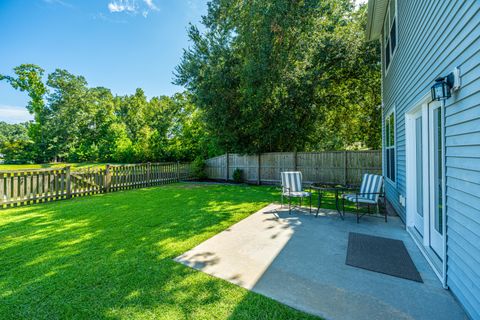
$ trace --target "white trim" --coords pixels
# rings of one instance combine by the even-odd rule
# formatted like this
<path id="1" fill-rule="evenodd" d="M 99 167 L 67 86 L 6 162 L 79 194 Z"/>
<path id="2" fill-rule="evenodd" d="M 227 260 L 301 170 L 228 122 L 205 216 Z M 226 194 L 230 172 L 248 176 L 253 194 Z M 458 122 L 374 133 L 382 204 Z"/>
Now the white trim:
<path id="1" fill-rule="evenodd" d="M 370 40 L 375 40 L 380 38 L 383 27 L 383 21 L 388 2 L 388 0 L 368 0 L 368 6 L 367 21 L 366 32 L 367 40 L 372 41 Z"/>
<path id="2" fill-rule="evenodd" d="M 427 94 L 415 103 L 412 108 L 405 113 L 405 120 L 406 164 L 406 222 L 406 227 L 414 227 L 415 220 L 411 213 L 416 212 L 416 203 L 412 203 L 411 200 L 415 198 L 412 192 L 416 191 L 412 184 L 407 180 L 411 177 L 410 173 L 415 165 L 415 160 L 411 155 L 415 154 L 414 150 L 416 146 L 412 143 L 413 139 L 414 125 L 412 120 L 414 119 L 416 114 L 421 111 L 422 113 L 422 127 L 424 128 L 422 134 L 422 140 L 428 142 L 428 105 L 430 98 L 430 94 Z M 428 145 L 424 145 L 422 157 L 424 168 L 429 168 Z M 424 245 L 428 245 L 429 232 L 424 224 L 423 237 Z M 428 179 L 424 179 L 423 185 L 424 195 L 428 188 Z M 427 204 L 424 197 L 423 205 L 425 214 L 427 212 L 426 208 Z M 424 174 L 428 174 L 430 169 L 428 169 Z"/>
<path id="3" fill-rule="evenodd" d="M 413 127 L 412 120 L 422 109 L 423 129 L 422 138 L 429 143 L 423 147 L 424 156 L 423 159 L 424 167 L 429 171 L 425 174 L 431 175 L 430 160 L 432 156 L 430 153 L 431 131 L 430 114 L 432 110 L 430 92 L 416 102 L 405 114 L 405 129 L 406 173 L 406 191 L 407 195 L 406 200 L 406 229 L 413 239 L 441 282 L 444 288 L 447 289 L 447 259 L 446 226 L 447 222 L 446 217 L 446 180 L 445 127 L 445 106 L 443 103 L 438 107 L 443 108 L 442 113 L 442 162 L 443 169 L 442 174 L 443 218 L 443 256 L 441 260 L 435 255 L 430 247 L 430 228 L 429 221 L 424 224 L 423 244 L 420 235 L 414 234 L 414 215 L 416 211 L 415 203 L 412 202 L 415 189 L 410 180 L 412 176 L 408 173 L 412 172 L 414 148 L 413 137 Z M 430 177 L 424 180 L 424 192 L 428 191 L 428 195 L 424 197 L 424 209 L 430 205 L 430 187 L 431 181 Z M 437 259 L 435 264 L 432 259 Z M 427 214 L 426 209 L 423 214 Z M 429 219 L 424 216 L 424 219 Z M 435 213 L 428 213 L 429 215 Z"/>
<path id="4" fill-rule="evenodd" d="M 443 164 L 444 160 L 443 147 L 443 123 L 442 104 L 436 101 L 430 103 L 428 112 L 430 121 L 429 122 L 429 142 L 432 145 L 429 145 L 430 173 L 429 177 L 430 181 L 429 192 L 436 189 L 436 183 L 435 179 L 437 166 L 436 166 L 437 158 L 435 140 L 435 133 L 438 127 L 434 127 L 435 119 L 435 113 L 438 109 L 440 113 L 440 121 L 439 125 L 441 130 L 439 140 L 441 140 L 442 146 L 441 152 L 442 170 L 444 169 Z M 446 259 L 443 255 L 444 251 L 444 240 L 445 234 L 443 231 L 443 227 L 445 223 L 443 211 L 445 207 L 444 198 L 444 181 L 442 180 L 441 190 L 442 194 L 442 233 L 438 232 L 435 227 L 435 220 L 437 216 L 436 205 L 437 207 L 435 192 L 434 195 L 430 195 L 430 246 L 436 253 L 442 261 Z M 443 171 L 441 179 L 443 179 Z"/>
<path id="5" fill-rule="evenodd" d="M 429 107 L 430 93 L 423 98 L 425 99 L 422 105 L 422 129 L 423 151 L 422 149 L 423 169 L 427 171 L 422 173 L 428 175 L 430 174 L 429 149 Z M 423 191 L 424 197 L 423 202 L 424 222 L 425 220 L 425 214 L 429 212 L 429 200 L 428 202 L 430 192 L 429 187 L 429 178 L 423 180 Z M 428 241 L 430 236 L 430 231 L 428 225 L 424 223 L 424 227 L 423 231 L 424 235 L 424 240 L 423 244 L 426 246 L 430 245 Z"/>
<path id="6" fill-rule="evenodd" d="M 425 222 L 418 226 L 417 219 L 418 212 L 417 208 L 418 204 L 417 175 L 417 140 L 416 121 L 420 116 L 422 120 L 422 128 L 421 137 L 423 146 L 422 151 L 422 168 L 427 168 L 424 174 L 428 174 L 428 149 L 425 145 L 428 140 L 427 127 L 428 129 L 428 106 L 428 102 L 422 102 L 405 114 L 406 140 L 406 177 L 407 181 L 406 186 L 406 225 L 418 230 L 420 226 L 424 245 L 428 245 L 428 238 L 429 234 Z M 423 191 L 422 205 L 424 214 L 428 211 L 427 194 L 424 192 L 428 190 L 428 179 L 422 179 L 423 183 L 422 187 Z M 408 181 L 409 179 L 415 177 L 414 181 Z"/>
<path id="7" fill-rule="evenodd" d="M 432 262 L 431 254 L 435 254 L 433 253 L 429 254 L 428 251 L 427 253 L 428 247 L 423 246 L 419 238 L 416 234 L 414 234 L 415 231 L 412 232 L 412 228 L 410 227 L 406 227 L 406 229 L 407 233 L 411 236 L 414 241 L 414 242 L 420 250 L 422 254 L 423 255 L 445 289 L 449 288 L 444 285 L 443 285 L 443 281 L 442 279 L 444 278 L 433 261 Z"/>
<path id="8" fill-rule="evenodd" d="M 390 33 L 392 25 L 391 26 L 390 11 L 390 3 L 392 0 L 387 0 L 387 7 L 385 15 L 382 23 L 382 27 L 383 31 L 381 35 L 381 39 L 382 55 L 384 55 L 385 51 L 385 22 L 388 18 L 389 25 L 388 26 L 389 30 L 388 31 L 388 35 L 386 38 L 389 42 L 389 50 L 390 58 L 388 66 L 383 65 L 384 71 L 384 77 L 386 77 L 391 66 L 393 62 L 394 57 L 398 48 L 398 40 L 399 42 L 398 35 L 398 0 L 393 0 L 395 3 L 395 14 L 394 18 L 395 22 L 395 33 L 396 45 L 393 51 L 391 45 Z"/>
<path id="9" fill-rule="evenodd" d="M 446 117 L 446 105 L 445 100 L 441 103 L 442 125 L 442 176 L 442 188 L 443 206 L 442 210 L 443 228 L 443 249 L 442 271 L 443 273 L 442 284 L 444 288 L 448 288 L 447 279 L 447 219 L 446 215 L 447 211 L 446 192 L 446 139 L 445 131 Z"/>
<path id="10" fill-rule="evenodd" d="M 427 104 L 431 102 L 431 94 L 429 91 L 428 93 L 424 95 L 414 103 L 412 105 L 409 109 L 405 111 L 406 114 L 409 113 L 415 112 L 415 110 L 418 110 L 419 105 L 423 104 Z"/>
<path id="11" fill-rule="evenodd" d="M 384 132 L 383 147 L 384 153 L 383 157 L 385 165 L 384 172 L 385 181 L 392 185 L 396 188 L 397 184 L 397 128 L 396 130 L 397 125 L 397 121 L 396 108 L 395 103 L 392 108 L 386 113 L 383 120 Z M 387 169 L 388 164 L 386 160 L 387 156 L 387 149 L 386 142 L 387 138 L 386 125 L 385 127 L 386 120 L 393 114 L 394 121 L 393 130 L 394 139 L 394 143 L 393 147 L 387 147 L 394 149 L 394 172 L 395 180 L 391 180 L 387 175 L 388 170 Z"/>

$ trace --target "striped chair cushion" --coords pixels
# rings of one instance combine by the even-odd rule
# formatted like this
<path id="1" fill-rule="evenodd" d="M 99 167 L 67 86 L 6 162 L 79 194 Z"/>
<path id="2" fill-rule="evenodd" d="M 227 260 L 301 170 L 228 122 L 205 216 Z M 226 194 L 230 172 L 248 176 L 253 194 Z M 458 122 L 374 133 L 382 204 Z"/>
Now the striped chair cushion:
<path id="1" fill-rule="evenodd" d="M 364 198 L 368 200 L 372 200 L 375 204 L 377 202 L 379 197 L 379 193 L 381 192 L 383 184 L 383 177 L 379 175 L 371 174 L 364 174 L 363 176 L 361 185 L 360 190 L 360 197 Z M 369 193 L 376 193 L 374 194 L 367 194 Z"/>
<path id="2" fill-rule="evenodd" d="M 345 194 L 343 197 L 347 200 L 356 203 L 358 199 L 358 202 L 363 203 L 376 204 L 376 201 L 365 197 L 359 196 L 358 197 L 354 194 Z"/>
<path id="3" fill-rule="evenodd" d="M 303 191 L 301 192 L 289 192 L 291 193 L 285 192 L 284 195 L 288 195 L 292 197 L 308 197 L 310 196 L 310 192 Z"/>
<path id="4" fill-rule="evenodd" d="M 282 190 L 283 193 L 303 192 L 302 183 L 302 173 L 298 171 L 294 171 L 290 172 L 281 172 Z"/>

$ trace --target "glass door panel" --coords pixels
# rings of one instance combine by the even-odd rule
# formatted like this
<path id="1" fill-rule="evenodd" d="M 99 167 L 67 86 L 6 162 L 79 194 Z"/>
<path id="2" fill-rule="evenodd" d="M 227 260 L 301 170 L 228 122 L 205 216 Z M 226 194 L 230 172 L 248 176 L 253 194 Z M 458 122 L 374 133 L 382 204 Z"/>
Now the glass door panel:
<path id="1" fill-rule="evenodd" d="M 434 140 L 435 148 L 434 152 L 435 170 L 435 177 L 434 175 L 435 183 L 435 211 L 434 216 L 435 226 L 435 230 L 441 234 L 443 233 L 443 223 L 442 219 L 443 215 L 443 208 L 442 185 L 442 181 L 443 177 L 442 170 L 442 138 L 441 129 L 442 131 L 441 122 L 441 109 L 437 107 L 434 111 L 434 124 L 433 124 L 435 132 L 434 133 Z"/>
<path id="2" fill-rule="evenodd" d="M 443 238 L 443 205 L 444 207 L 443 199 L 443 138 L 442 109 L 439 104 L 433 106 L 430 112 L 430 165 L 430 220 L 429 218 L 430 224 L 429 228 L 430 232 L 430 246 L 442 260 L 443 258 L 443 247 L 444 243 Z"/>
<path id="3" fill-rule="evenodd" d="M 423 237 L 424 231 L 424 210 L 423 206 L 424 202 L 424 192 L 423 188 L 424 182 L 423 165 L 423 132 L 422 117 L 421 111 L 415 119 L 415 161 L 415 203 L 416 207 L 415 224 L 415 228 Z"/>

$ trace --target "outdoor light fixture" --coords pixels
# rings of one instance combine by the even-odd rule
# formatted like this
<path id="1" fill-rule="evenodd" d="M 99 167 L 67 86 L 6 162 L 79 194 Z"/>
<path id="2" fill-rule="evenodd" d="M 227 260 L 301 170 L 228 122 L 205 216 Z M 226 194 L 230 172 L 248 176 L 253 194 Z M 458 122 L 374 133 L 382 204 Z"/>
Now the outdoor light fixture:
<path id="1" fill-rule="evenodd" d="M 431 88 L 431 92 L 432 100 L 437 101 L 445 100 L 451 97 L 451 92 L 459 89 L 460 85 L 460 72 L 459 68 L 455 68 L 455 70 L 444 77 L 440 77 L 435 80 L 435 84 Z"/>
<path id="2" fill-rule="evenodd" d="M 431 87 L 432 100 L 440 101 L 441 100 L 445 100 L 451 97 L 451 85 L 448 81 L 448 76 L 444 78 L 438 78 L 435 80 L 435 84 Z"/>

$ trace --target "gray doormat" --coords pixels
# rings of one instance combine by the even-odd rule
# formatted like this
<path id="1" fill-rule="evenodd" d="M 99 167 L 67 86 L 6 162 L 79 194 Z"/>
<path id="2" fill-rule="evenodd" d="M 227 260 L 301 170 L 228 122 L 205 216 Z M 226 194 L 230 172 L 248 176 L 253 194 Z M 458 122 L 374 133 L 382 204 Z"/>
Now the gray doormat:
<path id="1" fill-rule="evenodd" d="M 346 264 L 352 266 L 415 281 L 424 283 L 407 250 L 403 242 L 398 240 L 350 232 L 349 235 Z"/>

